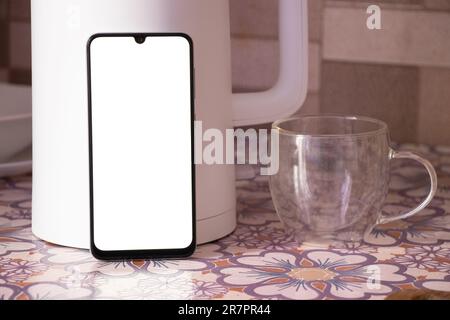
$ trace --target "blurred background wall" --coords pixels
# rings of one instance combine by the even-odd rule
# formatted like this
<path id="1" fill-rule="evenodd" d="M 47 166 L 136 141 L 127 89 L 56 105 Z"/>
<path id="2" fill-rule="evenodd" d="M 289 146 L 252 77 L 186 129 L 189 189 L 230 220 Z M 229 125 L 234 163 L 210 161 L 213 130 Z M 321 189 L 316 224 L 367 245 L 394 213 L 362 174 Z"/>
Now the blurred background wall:
<path id="1" fill-rule="evenodd" d="M 351 0 L 309 0 L 309 36 L 310 40 L 309 91 L 306 103 L 298 113 L 339 113 L 367 115 L 382 119 L 390 125 L 392 139 L 399 142 L 415 142 L 433 144 L 450 144 L 450 0 L 375 0 L 371 1 Z M 277 36 L 277 0 L 231 0 L 233 47 L 233 81 L 235 90 L 242 91 L 267 88 L 275 81 L 278 57 Z M 370 30 L 366 27 L 367 7 L 371 4 L 378 4 L 382 10 L 382 30 Z"/>
<path id="2" fill-rule="evenodd" d="M 341 113 L 367 115 L 382 119 L 390 125 L 392 139 L 399 142 L 413 142 L 450 145 L 450 0 L 309 0 L 309 36 L 310 40 L 309 87 L 307 100 L 298 113 Z M 235 92 L 241 92 L 266 89 L 275 82 L 278 66 L 277 17 L 278 0 L 230 0 L 233 66 L 233 87 Z M 0 81 L 27 84 L 31 84 L 30 33 L 30 0 L 0 0 Z M 370 3 L 380 5 L 382 12 L 382 30 L 368 30 L 366 26 L 367 15 L 366 10 Z"/>

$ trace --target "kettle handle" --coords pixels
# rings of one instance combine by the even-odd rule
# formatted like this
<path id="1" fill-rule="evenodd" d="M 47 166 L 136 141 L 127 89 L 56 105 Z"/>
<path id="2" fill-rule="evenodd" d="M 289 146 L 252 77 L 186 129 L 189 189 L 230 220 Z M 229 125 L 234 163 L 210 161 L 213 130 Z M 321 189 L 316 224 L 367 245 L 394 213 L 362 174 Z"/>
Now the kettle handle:
<path id="1" fill-rule="evenodd" d="M 292 115 L 303 103 L 306 97 L 307 87 L 308 55 L 308 32 L 307 9 L 307 0 L 279 0 L 279 29 L 280 65 L 278 79 L 275 85 L 270 89 L 262 92 L 250 93 L 241 93 L 233 94 L 232 100 L 233 108 L 234 126 L 241 126 L 272 122 L 277 119 Z"/>

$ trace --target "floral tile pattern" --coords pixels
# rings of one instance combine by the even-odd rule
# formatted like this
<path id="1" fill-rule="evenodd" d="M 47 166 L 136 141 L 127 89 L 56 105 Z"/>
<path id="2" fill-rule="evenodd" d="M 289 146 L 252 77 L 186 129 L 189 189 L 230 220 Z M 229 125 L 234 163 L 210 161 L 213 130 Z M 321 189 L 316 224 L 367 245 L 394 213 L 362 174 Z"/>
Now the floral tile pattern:
<path id="1" fill-rule="evenodd" d="M 400 149 L 415 150 L 430 159 L 438 171 L 439 191 L 430 206 L 412 218 L 377 227 L 370 236 L 360 243 L 334 248 L 315 247 L 311 244 L 297 245 L 294 239 L 285 234 L 273 208 L 268 188 L 267 177 L 253 176 L 237 182 L 239 224 L 234 233 L 218 241 L 198 247 L 193 257 L 185 260 L 102 262 L 93 258 L 88 251 L 56 246 L 37 239 L 31 232 L 31 176 L 0 179 L 0 299 L 376 299 L 382 299 L 394 292 L 403 289 L 421 288 L 450 291 L 450 149 L 443 147 L 400 145 Z M 395 214 L 419 203 L 428 191 L 428 178 L 421 167 L 413 163 L 396 161 L 392 168 L 391 190 L 384 211 Z"/>

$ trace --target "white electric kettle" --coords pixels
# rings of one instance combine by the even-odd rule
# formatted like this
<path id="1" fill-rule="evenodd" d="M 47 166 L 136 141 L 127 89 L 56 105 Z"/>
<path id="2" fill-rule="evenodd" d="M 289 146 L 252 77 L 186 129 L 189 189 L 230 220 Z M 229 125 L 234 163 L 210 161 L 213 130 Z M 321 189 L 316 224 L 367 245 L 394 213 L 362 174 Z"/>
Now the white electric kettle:
<path id="1" fill-rule="evenodd" d="M 259 93 L 231 94 L 230 34 L 229 7 L 228 0 L 33 0 L 31 9 L 32 21 L 33 169 L 32 230 L 35 235 L 50 242 L 67 246 L 89 248 L 89 192 L 87 105 L 86 43 L 91 34 L 103 32 L 185 32 L 193 38 L 196 75 L 196 118 L 203 121 L 203 129 L 216 128 L 223 130 L 238 125 L 246 125 L 269 122 L 289 115 L 296 111 L 304 101 L 307 84 L 307 0 L 280 0 L 280 72 L 278 81 L 272 89 Z M 196 184 L 197 192 L 197 243 L 205 243 L 222 237 L 233 231 L 236 225 L 234 168 L 230 165 L 200 165 L 197 170 Z M 136 200 L 151 206 L 151 194 L 147 199 Z"/>

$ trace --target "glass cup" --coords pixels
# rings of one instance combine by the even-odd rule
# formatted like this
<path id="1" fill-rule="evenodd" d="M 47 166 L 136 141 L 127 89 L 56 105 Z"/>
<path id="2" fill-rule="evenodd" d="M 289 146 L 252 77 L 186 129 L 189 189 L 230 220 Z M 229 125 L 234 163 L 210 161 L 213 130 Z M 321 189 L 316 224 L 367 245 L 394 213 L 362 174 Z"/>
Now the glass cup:
<path id="1" fill-rule="evenodd" d="M 432 199 L 437 189 L 437 177 L 434 168 L 428 161 L 413 153 L 393 150 L 390 146 L 388 127 L 384 122 L 366 117 L 352 116 L 306 116 L 276 121 L 271 127 L 279 133 L 279 170 L 277 174 L 270 176 L 270 190 L 276 210 L 287 232 L 294 235 L 299 242 L 330 244 L 346 241 L 359 241 L 377 225 L 412 216 L 427 206 Z M 428 196 L 418 207 L 396 216 L 385 216 L 381 209 L 387 195 L 390 175 L 390 160 L 400 158 L 414 159 L 424 165 L 430 175 L 431 187 Z"/>

